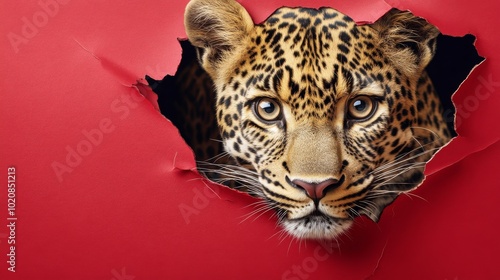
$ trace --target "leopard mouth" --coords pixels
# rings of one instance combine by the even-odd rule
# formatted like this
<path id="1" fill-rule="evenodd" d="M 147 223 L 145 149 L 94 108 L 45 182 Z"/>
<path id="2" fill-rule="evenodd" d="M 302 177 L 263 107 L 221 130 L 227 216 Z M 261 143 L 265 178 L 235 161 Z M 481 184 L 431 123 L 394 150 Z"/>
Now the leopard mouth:
<path id="1" fill-rule="evenodd" d="M 269 206 L 276 211 L 279 218 L 279 222 L 286 232 L 294 237 L 301 239 L 336 239 L 352 225 L 355 218 L 361 215 L 375 214 L 378 218 L 380 212 L 373 210 L 365 213 L 364 210 L 371 210 L 362 204 L 351 203 L 350 208 L 347 208 L 337 216 L 335 210 L 331 213 L 327 212 L 329 204 L 321 203 L 321 198 L 315 198 L 304 201 L 297 201 L 299 206 L 289 205 L 279 200 L 286 200 L 284 196 L 274 193 L 267 188 L 262 186 L 261 197 L 268 202 Z M 373 181 L 373 176 L 368 175 L 353 181 L 356 187 L 369 192 Z M 342 175 L 338 185 L 342 185 L 346 180 L 346 176 Z"/>
<path id="2" fill-rule="evenodd" d="M 315 209 L 313 212 L 303 217 L 294 219 L 286 219 L 282 221 L 282 225 L 287 232 L 293 236 L 302 239 L 334 239 L 346 231 L 353 223 L 352 219 L 336 218 L 327 215 Z"/>

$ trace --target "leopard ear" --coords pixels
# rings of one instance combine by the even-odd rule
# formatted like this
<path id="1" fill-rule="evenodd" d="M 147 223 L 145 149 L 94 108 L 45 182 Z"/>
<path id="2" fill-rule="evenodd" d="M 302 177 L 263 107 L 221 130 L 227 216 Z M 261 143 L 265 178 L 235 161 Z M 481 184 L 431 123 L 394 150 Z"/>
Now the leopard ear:
<path id="1" fill-rule="evenodd" d="M 254 26 L 252 19 L 246 10 L 237 2 L 233 0 L 193 0 L 188 3 L 185 11 L 184 22 L 187 35 L 190 42 L 199 49 L 199 59 L 202 65 L 209 74 L 213 75 L 224 58 L 229 52 L 239 46 L 248 35 Z"/>
<path id="2" fill-rule="evenodd" d="M 396 9 L 392 9 L 370 26 L 379 33 L 380 45 L 385 55 L 395 66 L 408 75 L 413 75 L 423 70 L 428 64 L 434 56 L 436 45 L 436 38 L 440 33 L 438 29 L 424 19 L 415 16 L 408 11 L 401 11 Z"/>

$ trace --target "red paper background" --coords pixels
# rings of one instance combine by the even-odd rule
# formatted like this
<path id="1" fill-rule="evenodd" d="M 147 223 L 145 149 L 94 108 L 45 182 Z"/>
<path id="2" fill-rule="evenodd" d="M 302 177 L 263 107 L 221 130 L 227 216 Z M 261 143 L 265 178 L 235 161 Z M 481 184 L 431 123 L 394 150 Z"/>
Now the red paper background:
<path id="1" fill-rule="evenodd" d="M 378 224 L 360 218 L 351 232 L 336 243 L 324 245 L 314 241 L 298 241 L 281 236 L 270 213 L 244 218 L 254 209 L 247 206 L 256 199 L 201 180 L 194 169 L 192 154 L 169 121 L 160 115 L 152 104 L 141 98 L 140 92 L 149 96 L 147 88 L 136 84 L 146 74 L 158 79 L 175 72 L 181 51 L 175 38 L 184 36 L 182 17 L 186 1 L 40 1 L 1 1 L 1 60 L 0 163 L 0 232 L 0 279 L 7 279 L 335 279 L 498 279 L 497 256 L 500 245 L 496 223 L 500 217 L 495 208 L 500 194 L 497 160 L 500 154 L 499 103 L 500 76 L 497 27 L 500 23 L 498 1 L 477 2 L 461 0 L 381 1 L 268 1 L 261 3 L 242 1 L 258 23 L 281 5 L 332 6 L 360 21 L 373 21 L 391 6 L 410 10 L 434 23 L 445 34 L 459 36 L 469 33 L 476 34 L 479 54 L 487 58 L 464 83 L 453 99 L 459 107 L 458 138 L 440 152 L 430 164 L 427 173 L 432 175 L 411 195 L 401 197 L 387 209 Z M 7 169 L 10 165 L 16 167 L 16 273 L 8 272 Z M 79 148 L 86 153 L 80 160 L 70 157 L 70 166 L 66 162 L 69 152 Z M 57 163 L 66 164 L 69 172 L 57 175 L 52 166 Z M 181 210 L 190 209 L 191 215 L 183 217 Z M 86 135 L 94 135 L 94 145 Z"/>

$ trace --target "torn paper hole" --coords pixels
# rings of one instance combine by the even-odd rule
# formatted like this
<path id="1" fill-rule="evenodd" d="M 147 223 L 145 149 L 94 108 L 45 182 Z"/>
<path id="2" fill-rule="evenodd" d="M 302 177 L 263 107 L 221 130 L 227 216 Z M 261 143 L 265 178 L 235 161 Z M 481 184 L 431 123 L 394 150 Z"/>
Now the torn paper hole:
<path id="1" fill-rule="evenodd" d="M 474 46 L 474 36 L 454 37 L 438 35 L 434 59 L 425 68 L 433 83 L 428 83 L 424 74 L 413 87 L 409 79 L 401 80 L 399 75 L 409 69 L 381 73 L 383 66 L 397 61 L 405 63 L 415 58 L 417 65 L 429 45 L 432 50 L 433 39 L 420 45 L 417 38 L 403 36 L 426 35 L 418 33 L 422 30 L 393 30 L 384 25 L 393 20 L 399 20 L 400 11 L 392 10 L 371 27 L 388 37 L 378 47 L 379 51 L 372 52 L 375 42 L 365 41 L 364 33 L 336 31 L 340 27 L 349 29 L 349 19 L 344 18 L 332 31 L 324 28 L 318 34 L 310 21 L 291 22 L 279 16 L 285 13 L 291 15 L 305 12 L 311 17 L 323 13 L 334 18 L 343 15 L 333 10 L 303 10 L 287 8 L 270 16 L 261 26 L 268 28 L 259 39 L 251 41 L 260 48 L 268 47 L 270 55 L 249 48 L 249 58 L 241 58 L 239 64 L 243 69 L 233 69 L 235 82 L 219 86 L 220 96 L 216 96 L 214 82 L 199 64 L 195 47 L 188 40 L 180 40 L 183 52 L 181 62 L 175 76 L 167 76 L 161 81 L 146 78 L 156 94 L 161 112 L 177 126 L 181 135 L 194 152 L 199 170 L 212 180 L 266 199 L 271 207 L 276 208 L 283 225 L 291 234 L 305 238 L 335 237 L 338 233 L 328 225 L 343 229 L 343 221 L 364 214 L 376 222 L 386 206 L 394 201 L 398 194 L 412 190 L 422 183 L 424 163 L 414 162 L 417 157 L 426 160 L 441 146 L 433 144 L 441 137 L 451 138 L 457 135 L 454 124 L 455 112 L 451 97 L 475 66 L 482 61 Z M 323 70 L 309 74 L 305 69 L 322 68 L 309 61 L 315 60 L 321 63 L 319 45 L 324 49 L 332 48 L 330 55 L 336 57 L 338 63 L 333 67 L 323 65 Z M 282 112 L 282 120 L 266 119 L 258 115 L 261 108 L 265 114 L 285 106 L 294 119 L 288 121 Z M 217 121 L 216 106 L 228 108 L 235 107 L 226 115 L 221 109 L 219 119 L 230 153 L 225 152 Z M 413 140 L 405 140 L 399 131 L 408 128 L 407 115 L 417 115 L 412 124 Z M 342 116 L 343 133 L 332 129 L 341 106 L 347 106 Z M 280 59 L 287 47 L 287 41 L 297 40 L 292 46 L 303 44 L 285 59 Z M 210 42 L 200 46 L 200 55 L 229 49 L 210 49 Z M 440 122 L 449 130 L 441 136 L 442 131 L 431 131 L 433 124 Z M 333 125 L 321 127 L 316 124 L 323 109 L 323 116 Z M 427 93 L 433 91 L 433 85 L 441 101 L 428 99 Z M 372 97 L 376 88 L 376 84 L 385 91 L 383 97 Z M 247 94 L 253 95 L 256 88 L 267 93 L 244 100 Z M 263 46 L 261 41 L 282 43 L 283 47 Z M 421 28 L 422 20 L 409 22 L 407 27 Z M 338 95 L 338 91 L 346 92 L 363 98 L 357 99 Z M 332 170 L 331 177 L 318 178 L 318 173 Z M 317 120 L 302 127 L 305 115 Z M 286 98 L 276 92 L 280 90 L 299 97 Z M 361 115 L 366 107 L 374 108 L 372 114 Z M 291 74 L 294 70 L 303 73 L 301 80 Z M 241 120 L 245 110 L 249 121 L 244 125 Z M 325 141 L 327 135 L 345 140 Z M 430 131 L 429 137 L 419 136 L 421 130 Z M 308 230 L 306 226 L 313 220 L 316 229 Z M 334 142 L 330 149 L 319 148 L 323 142 L 329 145 Z M 288 76 L 277 70 L 283 65 L 288 72 Z M 279 23 L 286 27 L 277 32 L 274 28 Z M 378 116 L 378 123 L 369 121 L 373 115 Z M 349 103 L 358 111 L 350 113 Z M 255 145 L 246 141 L 250 138 L 259 143 Z M 348 55 L 357 48 L 362 49 L 354 55 Z M 261 162 L 266 162 L 266 168 L 258 168 Z M 266 187 L 255 187 L 263 182 L 267 182 Z M 248 62 L 258 56 L 262 61 Z M 407 109 L 397 108 L 412 103 Z M 236 129 L 223 129 L 234 124 Z M 265 100 L 255 106 L 250 103 Z M 377 125 L 385 129 L 376 132 Z M 271 130 L 281 135 L 269 135 Z M 420 97 L 414 101 L 409 95 Z M 386 60 L 375 58 L 386 55 Z M 441 114 L 435 114 L 441 105 Z M 396 58 L 390 57 L 393 53 L 398 53 Z M 302 140 L 303 145 L 293 146 Z M 248 130 L 244 136 L 240 130 Z M 356 119 L 356 113 L 363 116 Z M 335 163 L 341 163 L 336 170 Z"/>
<path id="2" fill-rule="evenodd" d="M 445 120 L 448 124 L 451 131 L 456 135 L 455 118 L 455 108 L 452 102 L 452 95 L 457 91 L 459 87 L 477 65 L 484 61 L 484 58 L 479 55 L 474 45 L 476 39 L 473 35 L 469 34 L 462 37 L 454 37 L 441 34 L 437 38 L 437 44 L 436 53 L 433 59 L 428 66 L 426 70 L 433 82 L 433 84 L 440 97 L 443 108 L 443 115 Z"/>

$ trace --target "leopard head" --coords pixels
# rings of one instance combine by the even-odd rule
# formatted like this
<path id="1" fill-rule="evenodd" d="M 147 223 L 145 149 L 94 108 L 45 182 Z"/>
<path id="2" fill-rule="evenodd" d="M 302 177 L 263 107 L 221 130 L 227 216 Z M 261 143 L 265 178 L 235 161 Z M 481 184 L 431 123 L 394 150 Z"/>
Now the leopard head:
<path id="1" fill-rule="evenodd" d="M 189 40 L 197 49 L 200 63 L 213 80 L 217 94 L 216 109 L 218 123 L 225 150 L 241 165 L 250 171 L 241 173 L 242 178 L 256 182 L 249 189 L 264 199 L 268 208 L 276 209 L 280 224 L 292 235 L 299 238 L 334 238 L 350 227 L 354 218 L 363 214 L 377 221 L 382 210 L 401 193 L 413 189 L 422 182 L 425 163 L 450 136 L 442 117 L 439 101 L 424 70 L 434 54 L 435 39 L 439 32 L 435 27 L 408 12 L 392 10 L 372 25 L 358 25 L 349 17 L 333 9 L 280 8 L 263 23 L 255 25 L 246 10 L 234 0 L 193 0 L 186 6 L 185 25 Z"/>

